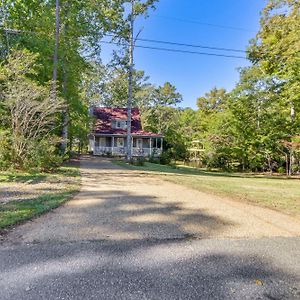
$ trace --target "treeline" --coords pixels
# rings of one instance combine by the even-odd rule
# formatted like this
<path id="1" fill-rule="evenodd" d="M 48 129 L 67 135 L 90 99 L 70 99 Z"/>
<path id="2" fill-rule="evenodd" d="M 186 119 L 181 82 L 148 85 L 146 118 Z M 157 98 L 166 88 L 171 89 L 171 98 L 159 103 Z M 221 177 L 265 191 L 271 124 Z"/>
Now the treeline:
<path id="1" fill-rule="evenodd" d="M 204 146 L 203 162 L 206 166 L 213 167 L 258 171 L 275 171 L 291 173 L 299 172 L 300 150 L 300 119 L 299 115 L 300 103 L 300 2 L 289 0 L 271 0 L 262 12 L 260 29 L 255 38 L 251 40 L 248 50 L 248 56 L 253 65 L 240 71 L 240 80 L 234 89 L 227 94 L 224 89 L 214 89 L 197 100 L 198 111 L 184 110 L 181 114 L 182 127 L 186 128 L 185 132 L 186 136 L 201 140 Z"/>
<path id="2" fill-rule="evenodd" d="M 101 63 L 101 49 L 99 41 L 106 34 L 112 34 L 116 36 L 115 41 L 123 45 L 128 40 L 130 20 L 139 16 L 147 15 L 148 9 L 152 8 L 156 0 L 116 0 L 112 1 L 94 0 L 58 0 L 38 0 L 28 1 L 2 0 L 0 6 L 0 150 L 0 168 L 39 169 L 50 169 L 61 163 L 72 151 L 84 148 L 90 128 L 90 121 L 88 111 L 92 97 L 93 90 L 90 84 L 93 80 L 100 81 L 103 74 L 99 75 L 97 66 Z M 114 58 L 116 63 L 125 70 L 127 61 L 127 45 L 121 47 L 122 53 Z M 128 13 L 129 4 L 133 9 Z"/>
<path id="3" fill-rule="evenodd" d="M 191 160 L 195 154 L 187 149 L 200 146 L 205 148 L 198 152 L 199 163 L 204 167 L 215 168 L 221 168 L 229 170 L 274 171 L 291 174 L 299 171 L 300 151 L 300 132 L 299 128 L 300 90 L 300 1 L 284 0 L 271 0 L 262 12 L 260 29 L 255 38 L 251 40 L 247 52 L 248 58 L 252 62 L 251 66 L 240 70 L 240 79 L 233 91 L 227 92 L 221 88 L 214 88 L 203 96 L 197 99 L 197 110 L 176 108 L 177 104 L 183 99 L 174 86 L 168 83 L 159 87 L 149 84 L 147 78 L 142 71 L 135 71 L 134 89 L 135 104 L 141 108 L 144 128 L 165 134 L 165 152 L 166 160 Z M 120 106 L 127 105 L 120 99 L 126 99 L 126 75 L 120 70 L 115 70 L 110 75 L 108 80 L 101 84 L 103 98 L 100 102 L 107 105 Z"/>
<path id="4" fill-rule="evenodd" d="M 55 0 L 47 1 L 43 0 L 25 1 L 5 0 L 1 2 L 0 29 L 0 168 L 23 168 L 51 169 L 57 165 L 74 150 L 84 149 L 91 123 L 88 112 L 90 105 L 101 105 L 126 107 L 128 96 L 128 39 L 131 20 L 141 15 L 145 16 L 149 10 L 154 7 L 155 0 L 74 1 L 60 0 L 57 11 Z M 191 159 L 189 149 L 195 140 L 205 148 L 201 152 L 201 162 L 204 167 L 261 171 L 298 172 L 299 158 L 300 62 L 300 4 L 298 0 L 270 0 L 262 13 L 260 30 L 248 46 L 247 54 L 252 66 L 240 70 L 240 79 L 234 90 L 227 92 L 221 88 L 215 88 L 197 100 L 197 110 L 177 108 L 183 98 L 169 81 L 159 86 L 153 85 L 143 71 L 133 70 L 133 105 L 140 108 L 145 129 L 163 133 L 165 137 L 163 161 Z M 115 51 L 111 64 L 102 65 L 100 39 L 107 35 L 112 37 L 113 42 L 119 44 L 119 51 Z M 129 13 L 128 4 L 135 8 Z"/>

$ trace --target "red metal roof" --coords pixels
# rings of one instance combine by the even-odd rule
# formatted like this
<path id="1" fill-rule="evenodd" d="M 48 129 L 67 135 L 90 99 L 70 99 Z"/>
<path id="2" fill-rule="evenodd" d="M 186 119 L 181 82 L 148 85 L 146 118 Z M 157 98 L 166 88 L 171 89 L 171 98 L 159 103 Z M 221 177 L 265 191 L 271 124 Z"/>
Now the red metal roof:
<path id="1" fill-rule="evenodd" d="M 122 120 L 127 121 L 127 108 L 98 107 L 94 107 L 93 113 L 96 118 L 96 120 L 93 132 L 94 135 L 99 135 L 103 134 L 108 135 L 127 135 L 127 129 L 115 128 L 112 127 L 112 120 Z M 139 109 L 137 108 L 132 108 L 132 116 L 131 129 L 132 135 L 141 136 L 157 137 L 161 137 L 163 135 L 155 133 L 146 131 L 145 132 L 142 128 Z"/>

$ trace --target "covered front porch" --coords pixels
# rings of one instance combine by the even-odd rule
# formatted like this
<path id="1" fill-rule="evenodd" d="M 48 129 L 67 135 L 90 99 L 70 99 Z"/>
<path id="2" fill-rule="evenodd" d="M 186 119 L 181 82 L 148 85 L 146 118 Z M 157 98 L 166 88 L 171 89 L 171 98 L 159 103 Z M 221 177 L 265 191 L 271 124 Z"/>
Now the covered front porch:
<path id="1" fill-rule="evenodd" d="M 90 146 L 94 155 L 101 155 L 124 156 L 127 154 L 127 139 L 125 135 L 119 136 L 94 136 L 94 140 L 90 141 Z M 153 156 L 157 157 L 161 155 L 163 147 L 163 137 L 154 137 L 136 136 L 132 136 L 132 156 L 139 156 L 148 157 Z"/>

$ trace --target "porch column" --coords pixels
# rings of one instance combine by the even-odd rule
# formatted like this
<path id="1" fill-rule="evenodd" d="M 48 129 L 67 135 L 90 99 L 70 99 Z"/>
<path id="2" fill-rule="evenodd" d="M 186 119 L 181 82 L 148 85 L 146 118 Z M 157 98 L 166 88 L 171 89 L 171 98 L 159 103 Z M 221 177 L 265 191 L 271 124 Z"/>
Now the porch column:
<path id="1" fill-rule="evenodd" d="M 152 154 L 152 138 L 150 136 L 150 157 Z"/>
<path id="2" fill-rule="evenodd" d="M 162 153 L 163 147 L 163 138 L 161 138 L 161 144 L 160 147 L 161 145 L 160 149 Z"/>
<path id="3" fill-rule="evenodd" d="M 93 151 L 93 155 L 97 154 L 95 152 L 95 134 L 94 136 L 94 140 Z"/>
<path id="4" fill-rule="evenodd" d="M 114 148 L 114 136 L 112 136 L 112 146 L 111 144 L 112 150 L 112 154 L 113 156 Z"/>

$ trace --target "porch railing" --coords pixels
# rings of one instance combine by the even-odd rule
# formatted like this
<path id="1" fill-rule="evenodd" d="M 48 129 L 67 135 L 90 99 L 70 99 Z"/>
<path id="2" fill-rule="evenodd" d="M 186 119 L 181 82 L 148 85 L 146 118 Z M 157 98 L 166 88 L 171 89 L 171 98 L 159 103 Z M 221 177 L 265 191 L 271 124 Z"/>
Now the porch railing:
<path id="1" fill-rule="evenodd" d="M 127 152 L 127 148 L 125 147 L 105 147 L 99 146 L 94 148 L 94 154 L 97 155 L 110 155 L 125 156 Z M 159 148 L 140 148 L 132 147 L 132 155 L 135 156 L 142 156 L 146 157 L 152 155 L 157 156 L 161 155 L 162 150 Z"/>

